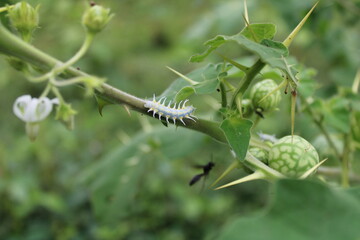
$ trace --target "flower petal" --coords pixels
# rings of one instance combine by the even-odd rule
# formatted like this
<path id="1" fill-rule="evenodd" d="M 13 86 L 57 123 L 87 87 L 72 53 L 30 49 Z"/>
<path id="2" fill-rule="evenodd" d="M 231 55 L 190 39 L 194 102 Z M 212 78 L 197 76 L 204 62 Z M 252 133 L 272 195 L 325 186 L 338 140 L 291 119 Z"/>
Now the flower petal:
<path id="1" fill-rule="evenodd" d="M 53 98 L 55 99 L 51 99 L 51 103 L 54 104 L 55 104 L 59 105 L 60 103 L 59 99 L 57 98 Z"/>
<path id="2" fill-rule="evenodd" d="M 19 97 L 15 102 L 13 108 L 14 114 L 22 120 L 29 123 L 33 123 L 38 122 L 43 120 L 49 115 L 52 110 L 52 104 L 57 102 L 58 100 L 55 99 L 51 100 L 47 97 L 43 97 L 39 99 L 37 98 L 33 98 L 32 99 L 30 95 L 26 95 Z"/>
<path id="3" fill-rule="evenodd" d="M 24 121 L 26 121 L 25 117 L 25 113 L 31 100 L 31 96 L 29 95 L 25 95 L 18 97 L 15 101 L 15 102 L 13 106 L 13 111 L 15 115 L 19 118 Z"/>
<path id="4" fill-rule="evenodd" d="M 38 99 L 34 98 L 32 101 L 31 106 L 32 107 L 28 109 L 32 111 L 28 113 L 30 114 L 30 121 L 33 122 L 38 122 L 43 120 L 49 115 L 52 110 L 52 103 L 47 97 L 43 97 L 43 98 Z"/>

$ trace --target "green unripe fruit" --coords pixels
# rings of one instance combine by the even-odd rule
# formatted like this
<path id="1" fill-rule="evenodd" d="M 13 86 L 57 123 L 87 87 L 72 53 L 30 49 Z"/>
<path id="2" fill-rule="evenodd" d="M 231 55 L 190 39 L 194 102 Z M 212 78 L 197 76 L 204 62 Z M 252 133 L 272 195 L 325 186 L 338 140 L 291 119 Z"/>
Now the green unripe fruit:
<path id="1" fill-rule="evenodd" d="M 319 163 L 319 157 L 317 152 L 313 146 L 307 141 L 301 137 L 296 135 L 292 136 L 287 136 L 280 139 L 272 146 L 269 155 L 269 166 L 274 169 L 278 171 L 288 177 L 297 178 L 301 176 L 307 171 Z"/>
<path id="2" fill-rule="evenodd" d="M 249 99 L 242 99 L 241 102 L 242 113 L 243 117 L 247 118 L 251 116 L 253 112 L 253 110 L 252 101 Z"/>
<path id="3" fill-rule="evenodd" d="M 277 90 L 270 95 L 268 97 L 267 95 L 276 89 L 278 86 L 273 80 L 269 79 L 265 79 L 255 84 L 252 88 L 250 93 L 250 97 L 252 100 L 253 105 L 256 111 L 258 109 L 262 112 L 270 111 L 276 108 L 279 103 L 281 99 L 281 95 L 280 90 Z M 267 96 L 264 100 L 262 99 L 266 96 Z"/>
<path id="4" fill-rule="evenodd" d="M 268 164 L 268 159 L 269 155 L 268 152 L 263 149 L 257 147 L 253 147 L 249 149 L 249 152 L 255 157 L 262 162 L 266 164 Z"/>
<path id="5" fill-rule="evenodd" d="M 99 32 L 104 29 L 107 24 L 113 16 L 114 15 L 110 14 L 110 9 L 108 9 L 98 5 L 97 5 L 90 7 L 83 15 L 82 22 L 86 29 L 90 32 L 95 34 Z"/>

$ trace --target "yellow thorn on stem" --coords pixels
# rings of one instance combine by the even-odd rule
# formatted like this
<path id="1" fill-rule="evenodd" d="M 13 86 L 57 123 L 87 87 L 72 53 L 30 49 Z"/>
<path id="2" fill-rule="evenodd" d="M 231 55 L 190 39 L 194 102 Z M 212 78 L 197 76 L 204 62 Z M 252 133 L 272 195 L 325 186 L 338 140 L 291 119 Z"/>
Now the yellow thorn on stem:
<path id="1" fill-rule="evenodd" d="M 199 83 L 189 78 L 173 69 L 168 66 L 166 66 L 167 68 L 182 78 L 192 85 L 195 85 Z"/>
<path id="2" fill-rule="evenodd" d="M 278 90 L 285 86 L 287 83 L 287 81 L 285 80 L 283 81 L 282 81 L 278 87 L 274 89 L 263 97 L 259 102 L 260 103 L 262 102 L 268 97 L 274 93 Z"/>
<path id="3" fill-rule="evenodd" d="M 248 13 L 247 5 L 246 0 L 244 0 L 244 17 L 247 24 L 250 24 Z"/>
<path id="4" fill-rule="evenodd" d="M 359 68 L 355 77 L 352 87 L 352 91 L 355 95 L 357 93 L 359 88 L 360 82 L 360 68 Z"/>
<path id="5" fill-rule="evenodd" d="M 131 113 L 129 107 L 127 105 L 123 105 L 124 108 L 130 117 L 131 117 Z"/>
<path id="6" fill-rule="evenodd" d="M 247 176 L 224 185 L 217 188 L 214 190 L 217 190 L 228 187 L 245 182 L 250 181 L 261 179 L 265 179 L 266 175 L 263 172 L 259 171 L 255 171 L 255 172 Z"/>
<path id="7" fill-rule="evenodd" d="M 308 177 L 310 175 L 315 171 L 316 171 L 319 166 L 325 162 L 328 158 L 326 158 L 320 162 L 313 167 L 307 171 L 301 176 L 300 175 L 300 179 L 304 179 Z"/>
<path id="8" fill-rule="evenodd" d="M 293 40 L 305 23 L 312 12 L 315 8 L 319 2 L 316 2 L 315 4 L 306 15 L 301 21 L 289 35 L 283 42 L 283 44 L 287 47 L 289 47 L 291 44 Z"/>
<path id="9" fill-rule="evenodd" d="M 232 171 L 239 166 L 240 166 L 239 162 L 236 160 L 229 166 L 228 167 L 213 183 L 212 182 L 211 187 L 213 187 L 215 185 L 222 179 Z"/>

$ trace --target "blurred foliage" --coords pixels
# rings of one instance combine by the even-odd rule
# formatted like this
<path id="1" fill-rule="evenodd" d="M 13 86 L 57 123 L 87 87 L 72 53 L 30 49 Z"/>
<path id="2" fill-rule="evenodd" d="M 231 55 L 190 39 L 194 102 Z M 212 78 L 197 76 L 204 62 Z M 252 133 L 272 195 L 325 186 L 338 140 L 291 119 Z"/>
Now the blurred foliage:
<path id="1" fill-rule="evenodd" d="M 265 215 L 263 212 L 246 218 L 241 218 L 229 224 L 220 239 L 236 239 L 240 236 L 245 239 L 282 239 L 285 235 L 287 239 L 355 239 L 360 236 L 360 230 L 357 226 L 356 222 L 360 214 L 360 200 L 359 198 L 360 188 L 355 188 L 350 191 L 342 190 L 334 190 L 330 189 L 322 183 L 317 183 L 308 181 L 304 181 L 300 184 L 295 180 L 280 180 L 275 185 L 275 200 Z M 305 203 L 303 196 L 307 196 Z M 300 206 L 306 206 L 306 208 L 298 207 Z"/>
<path id="2" fill-rule="evenodd" d="M 60 123 L 49 118 L 43 123 L 37 141 L 32 144 L 26 137 L 23 124 L 12 114 L 12 105 L 17 96 L 24 94 L 39 95 L 45 85 L 32 85 L 20 74 L 8 66 L 5 60 L 0 58 L 0 107 L 3 111 L 0 129 L 0 239 L 191 239 L 216 238 L 220 225 L 263 208 L 268 202 L 269 183 L 253 182 L 220 191 L 210 191 L 207 187 L 230 163 L 232 158 L 228 148 L 200 134 L 180 129 L 166 128 L 154 119 L 149 119 L 132 112 L 130 117 L 122 107 L 112 105 L 104 108 L 102 117 L 98 114 L 95 99 L 85 98 L 82 88 L 68 88 L 63 91 L 65 97 L 78 112 L 75 130 L 69 133 Z M 90 50 L 77 66 L 83 70 L 107 79 L 110 84 L 141 97 L 150 97 L 155 93 L 158 97 L 172 82 L 176 75 L 163 66 L 170 66 L 180 72 L 186 73 L 205 65 L 186 62 L 193 53 L 204 52 L 203 42 L 219 34 L 237 34 L 243 27 L 243 5 L 240 1 L 198 0 L 169 1 L 161 0 L 137 1 L 126 0 L 118 1 L 96 1 L 111 9 L 115 16 L 107 27 L 96 39 Z M 358 1 L 325 0 L 321 2 L 289 50 L 309 70 L 301 71 L 302 93 L 308 96 L 331 96 L 339 90 L 346 98 L 332 98 L 320 103 L 315 100 L 311 107 L 324 114 L 326 123 L 331 127 L 344 133 L 349 132 L 348 103 L 358 107 L 359 97 L 348 92 L 360 63 L 359 55 L 360 5 Z M 40 28 L 36 30 L 33 44 L 61 60 L 66 60 L 78 49 L 84 37 L 81 15 L 89 1 L 57 0 L 30 0 L 31 5 L 40 4 Z M 259 225 L 273 224 L 273 218 L 292 210 L 297 196 L 323 192 L 330 204 L 321 209 L 325 215 L 331 210 L 339 208 L 345 215 L 352 206 L 355 211 L 341 219 L 346 223 L 353 220 L 359 209 L 358 189 L 343 196 L 321 185 L 305 185 L 296 192 L 289 190 L 295 182 L 279 182 L 277 187 L 287 189 L 278 198 L 267 216 L 254 220 Z M 276 41 L 282 41 L 311 7 L 314 1 L 257 0 L 248 2 L 250 21 L 254 23 L 272 22 L 277 26 Z M 269 115 L 257 128 L 280 137 L 289 133 L 289 101 L 284 100 L 279 111 Z M 318 130 L 307 116 L 301 115 L 296 118 L 296 131 L 317 145 L 322 157 L 329 157 L 332 164 L 331 148 L 318 136 Z M 219 102 L 220 96 L 214 93 L 206 98 L 192 97 L 199 115 L 215 118 L 211 112 Z M 191 167 L 196 164 L 206 164 L 212 157 L 216 165 L 207 180 L 190 188 L 187 182 L 200 171 Z M 225 46 L 220 51 L 229 53 L 228 57 L 237 58 L 244 50 Z M 261 74 L 276 76 L 281 80 L 278 73 L 265 68 Z M 221 58 L 214 54 L 208 57 L 210 62 L 222 62 Z M 310 211 L 316 212 L 323 201 L 319 198 Z M 247 66 L 252 59 L 244 57 L 238 61 Z M 249 230 L 246 220 L 238 220 L 243 228 Z M 348 201 L 344 205 L 335 201 L 344 198 Z M 17 1 L 0 1 L 2 6 Z M 236 78 L 240 75 L 231 69 L 232 77 Z M 354 169 L 360 172 L 359 163 L 354 163 Z M 338 140 L 339 135 L 333 134 L 333 139 Z M 225 234 L 233 234 L 230 228 Z M 340 141 L 336 147 L 343 147 Z M 343 216 L 335 212 L 333 216 Z"/>

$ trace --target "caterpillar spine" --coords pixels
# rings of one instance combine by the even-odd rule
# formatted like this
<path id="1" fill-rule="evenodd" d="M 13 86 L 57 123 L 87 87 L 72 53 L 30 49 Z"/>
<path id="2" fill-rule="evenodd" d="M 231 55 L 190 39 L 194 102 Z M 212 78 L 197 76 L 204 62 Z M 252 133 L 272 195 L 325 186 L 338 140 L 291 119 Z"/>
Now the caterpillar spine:
<path id="1" fill-rule="evenodd" d="M 154 100 L 145 100 L 144 108 L 145 107 L 150 109 L 146 112 L 153 112 L 154 119 L 157 113 L 159 120 L 161 120 L 162 115 L 166 120 L 169 125 L 169 119 L 172 119 L 174 124 L 175 124 L 177 120 L 181 121 L 184 125 L 186 125 L 182 118 L 192 119 L 195 123 L 197 118 L 193 115 L 192 114 L 195 110 L 196 109 L 192 106 L 186 106 L 186 103 L 190 100 L 181 101 L 177 104 L 176 102 L 171 108 L 171 101 L 166 105 L 165 106 L 166 101 L 165 97 L 160 98 L 159 101 L 156 101 L 155 96 L 154 94 L 153 99 Z"/>

